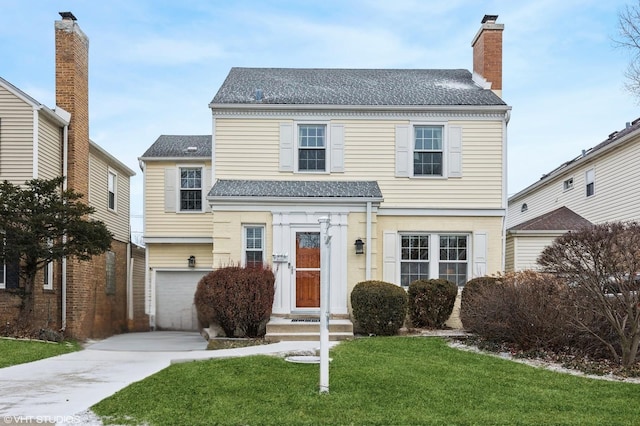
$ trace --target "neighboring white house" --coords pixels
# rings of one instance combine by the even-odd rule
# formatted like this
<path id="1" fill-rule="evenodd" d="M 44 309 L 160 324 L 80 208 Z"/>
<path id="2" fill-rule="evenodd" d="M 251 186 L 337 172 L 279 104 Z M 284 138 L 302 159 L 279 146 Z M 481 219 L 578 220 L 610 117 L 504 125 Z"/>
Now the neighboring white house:
<path id="1" fill-rule="evenodd" d="M 626 124 L 624 129 L 611 133 L 607 139 L 573 159 L 564 163 L 533 184 L 509 198 L 507 220 L 506 261 L 506 271 L 535 267 L 535 261 L 543 249 L 552 242 L 554 238 L 566 232 L 591 223 L 595 224 L 613 221 L 623 221 L 640 220 L 640 118 Z"/>

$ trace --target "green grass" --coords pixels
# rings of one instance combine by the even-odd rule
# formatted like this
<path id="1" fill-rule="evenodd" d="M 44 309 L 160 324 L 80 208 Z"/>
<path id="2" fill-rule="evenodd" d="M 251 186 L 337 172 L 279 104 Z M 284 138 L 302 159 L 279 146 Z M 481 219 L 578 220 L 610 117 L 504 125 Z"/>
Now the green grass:
<path id="1" fill-rule="evenodd" d="M 59 343 L 5 339 L 0 339 L 0 368 L 34 361 L 76 351 L 81 349 L 77 342 L 65 341 Z"/>
<path id="2" fill-rule="evenodd" d="M 582 425 L 637 424 L 640 414 L 640 385 L 602 381 L 553 372 L 489 356 L 451 349 L 442 339 L 407 337 L 359 339 L 341 344 L 331 351 L 330 394 L 319 395 L 319 365 L 291 364 L 277 357 L 259 356 L 176 364 L 142 381 L 135 383 L 92 407 L 105 423 L 165 425 L 209 425 L 222 424 L 275 425 L 320 424 L 333 425 L 490 424 L 511 425 L 578 424 Z"/>

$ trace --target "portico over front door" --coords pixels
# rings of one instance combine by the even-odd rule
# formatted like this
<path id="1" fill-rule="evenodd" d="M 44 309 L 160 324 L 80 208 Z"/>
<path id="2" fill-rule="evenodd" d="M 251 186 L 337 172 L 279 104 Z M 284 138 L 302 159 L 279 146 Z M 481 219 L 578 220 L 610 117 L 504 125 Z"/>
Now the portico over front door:
<path id="1" fill-rule="evenodd" d="M 294 268 L 296 303 L 296 308 L 319 308 L 320 304 L 320 232 L 305 232 L 295 232 L 295 263 Z"/>

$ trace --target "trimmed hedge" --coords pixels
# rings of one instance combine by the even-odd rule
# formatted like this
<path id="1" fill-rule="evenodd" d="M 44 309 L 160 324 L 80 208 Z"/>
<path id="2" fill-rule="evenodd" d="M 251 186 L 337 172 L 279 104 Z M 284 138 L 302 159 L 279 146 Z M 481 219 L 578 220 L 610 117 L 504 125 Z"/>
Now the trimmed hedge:
<path id="1" fill-rule="evenodd" d="M 269 268 L 261 267 L 244 268 L 236 266 L 220 268 L 211 272 L 202 278 L 198 284 L 194 299 L 200 323 L 206 325 L 217 323 L 224 331 L 227 337 L 262 337 L 266 332 L 266 324 L 269 320 L 271 314 L 275 291 L 275 278 L 273 273 Z"/>
<path id="2" fill-rule="evenodd" d="M 458 291 L 457 285 L 445 279 L 429 279 L 427 280 L 415 280 L 409 285 L 408 292 L 409 315 L 413 326 L 423 328 L 441 328 L 452 313 L 455 301 Z"/>
<path id="3" fill-rule="evenodd" d="M 351 294 L 351 301 L 354 318 L 356 320 L 358 331 L 368 334 L 377 335 L 392 335 L 397 334 L 404 322 L 406 315 L 408 298 L 405 290 L 398 286 L 387 282 L 371 280 L 358 283 L 354 288 Z"/>

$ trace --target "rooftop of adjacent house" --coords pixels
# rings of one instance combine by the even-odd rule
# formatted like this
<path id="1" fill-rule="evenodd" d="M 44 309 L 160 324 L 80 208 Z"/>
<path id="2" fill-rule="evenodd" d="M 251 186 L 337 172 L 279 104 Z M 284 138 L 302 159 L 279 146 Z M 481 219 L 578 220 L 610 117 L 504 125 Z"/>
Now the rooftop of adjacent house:
<path id="1" fill-rule="evenodd" d="M 589 149 L 583 150 L 580 155 L 570 160 L 565 162 L 551 171 L 542 175 L 540 179 L 517 193 L 510 197 L 510 202 L 524 195 L 550 180 L 554 177 L 569 170 L 584 159 L 590 159 L 603 153 L 609 148 L 613 147 L 617 142 L 621 142 L 631 137 L 631 134 L 640 134 L 640 117 L 631 122 L 627 122 L 624 128 L 618 131 L 615 131 L 609 134 L 607 139 Z"/>
<path id="2" fill-rule="evenodd" d="M 294 181 L 272 180 L 217 180 L 208 194 L 208 198 L 254 197 L 287 198 L 353 198 L 382 201 L 383 197 L 377 182 L 373 181 Z"/>
<path id="3" fill-rule="evenodd" d="M 175 158 L 210 158 L 212 153 L 212 135 L 161 135 L 147 150 L 140 158 L 141 160 L 152 159 Z"/>
<path id="4" fill-rule="evenodd" d="M 463 69 L 335 69 L 271 68 L 242 68 L 234 67 L 230 71 L 226 79 L 213 99 L 210 106 L 232 104 L 275 104 L 320 105 L 383 106 L 487 106 L 506 105 L 504 101 L 489 89 L 485 89 L 475 82 L 470 71 Z"/>
<path id="5" fill-rule="evenodd" d="M 580 229 L 580 228 L 592 226 L 591 222 L 574 212 L 568 208 L 563 206 L 557 209 L 512 227 L 507 231 L 567 231 Z"/>

